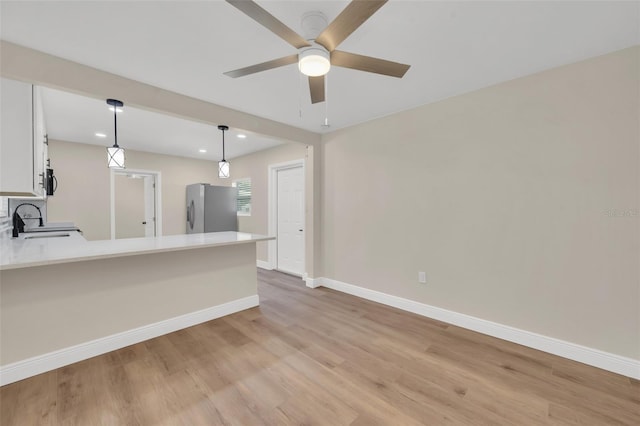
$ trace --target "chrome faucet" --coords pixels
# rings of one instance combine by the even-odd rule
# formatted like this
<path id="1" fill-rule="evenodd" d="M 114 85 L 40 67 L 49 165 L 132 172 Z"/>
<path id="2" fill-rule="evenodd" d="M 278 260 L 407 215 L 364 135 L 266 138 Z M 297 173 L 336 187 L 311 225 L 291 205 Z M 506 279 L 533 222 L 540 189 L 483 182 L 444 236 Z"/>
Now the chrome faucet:
<path id="1" fill-rule="evenodd" d="M 12 231 L 12 237 L 14 238 L 18 237 L 20 232 L 24 232 L 24 225 L 25 227 L 24 219 L 35 220 L 36 218 L 23 218 L 18 214 L 18 210 L 21 206 L 28 205 L 35 207 L 39 214 L 39 228 L 44 226 L 43 220 L 42 213 L 39 207 L 34 204 L 30 203 L 20 203 L 14 210 L 12 217 L 13 230 Z"/>

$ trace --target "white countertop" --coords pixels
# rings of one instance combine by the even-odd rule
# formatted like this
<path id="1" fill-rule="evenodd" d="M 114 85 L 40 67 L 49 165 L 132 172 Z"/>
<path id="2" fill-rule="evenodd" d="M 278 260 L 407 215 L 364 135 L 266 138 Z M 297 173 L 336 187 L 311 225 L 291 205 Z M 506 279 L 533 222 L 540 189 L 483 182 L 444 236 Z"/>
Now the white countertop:
<path id="1" fill-rule="evenodd" d="M 220 232 L 166 236 L 158 237 L 92 241 L 86 241 L 78 232 L 68 232 L 70 237 L 54 238 L 20 239 L 0 238 L 0 270 L 4 270 L 99 259 L 201 248 L 250 243 L 275 239 L 275 238 L 262 235 L 229 231 L 231 232 Z"/>

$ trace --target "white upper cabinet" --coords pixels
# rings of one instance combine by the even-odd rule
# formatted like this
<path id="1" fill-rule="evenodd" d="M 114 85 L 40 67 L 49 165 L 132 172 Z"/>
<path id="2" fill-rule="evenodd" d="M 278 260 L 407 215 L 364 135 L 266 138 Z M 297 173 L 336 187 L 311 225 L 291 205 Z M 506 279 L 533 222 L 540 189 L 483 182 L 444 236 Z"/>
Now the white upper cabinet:
<path id="1" fill-rule="evenodd" d="M 47 154 L 47 139 L 41 100 L 38 88 L 30 84 L 2 78 L 0 84 L 0 195 L 9 196 L 30 196 L 41 197 L 45 195 L 43 184 Z"/>

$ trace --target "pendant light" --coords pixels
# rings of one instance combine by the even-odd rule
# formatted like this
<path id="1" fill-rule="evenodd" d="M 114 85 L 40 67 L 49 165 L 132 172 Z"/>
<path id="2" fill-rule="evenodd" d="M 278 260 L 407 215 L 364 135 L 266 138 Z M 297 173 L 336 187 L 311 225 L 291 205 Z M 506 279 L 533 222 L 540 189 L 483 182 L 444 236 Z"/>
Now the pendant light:
<path id="1" fill-rule="evenodd" d="M 230 163 L 226 161 L 225 156 L 225 143 L 224 132 L 230 128 L 225 125 L 218 125 L 218 129 L 222 131 L 222 148 L 223 156 L 222 161 L 218 161 L 218 178 L 230 178 Z"/>
<path id="2" fill-rule="evenodd" d="M 117 118 L 116 114 L 119 108 L 123 107 L 123 102 L 113 99 L 107 99 L 106 103 L 112 106 L 114 113 L 114 145 L 111 147 L 107 147 L 108 159 L 108 167 L 115 169 L 125 169 L 125 153 L 124 149 L 119 147 L 117 140 Z"/>

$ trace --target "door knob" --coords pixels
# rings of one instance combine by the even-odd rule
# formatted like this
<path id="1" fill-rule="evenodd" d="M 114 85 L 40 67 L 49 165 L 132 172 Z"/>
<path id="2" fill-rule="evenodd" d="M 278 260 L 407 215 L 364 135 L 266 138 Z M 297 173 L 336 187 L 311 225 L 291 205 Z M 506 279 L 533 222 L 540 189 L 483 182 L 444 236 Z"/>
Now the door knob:
<path id="1" fill-rule="evenodd" d="M 143 221 L 142 224 L 145 225 L 148 223 L 145 221 Z"/>
<path id="2" fill-rule="evenodd" d="M 302 230 L 304 229 L 299 229 L 300 232 L 304 231 Z"/>

